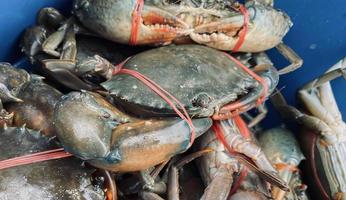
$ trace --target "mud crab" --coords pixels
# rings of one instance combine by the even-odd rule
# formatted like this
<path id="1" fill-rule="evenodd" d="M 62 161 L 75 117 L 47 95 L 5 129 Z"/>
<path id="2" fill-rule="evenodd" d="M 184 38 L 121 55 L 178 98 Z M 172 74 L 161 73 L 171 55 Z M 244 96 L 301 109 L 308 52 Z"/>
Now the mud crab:
<path id="1" fill-rule="evenodd" d="M 346 139 L 345 135 L 346 127 L 339 110 L 331 87 L 330 81 L 342 75 L 345 76 L 346 57 L 337 63 L 332 67 L 323 75 L 307 84 L 298 92 L 298 96 L 306 109 L 305 113 L 287 104 L 281 95 L 276 95 L 273 97 L 276 105 L 284 117 L 294 121 L 303 127 L 303 135 L 301 140 L 303 149 L 307 158 L 307 170 L 305 171 L 311 179 L 308 186 L 319 192 L 317 196 L 326 199 L 346 199 L 345 158 L 346 153 L 345 151 Z"/>
<path id="2" fill-rule="evenodd" d="M 132 36 L 134 30 L 132 24 L 136 14 L 135 11 L 139 9 L 138 33 L 137 37 L 136 44 L 166 44 L 171 43 L 180 38 L 188 36 L 197 43 L 204 44 L 218 49 L 227 50 L 232 50 L 235 46 L 239 38 L 239 33 L 243 28 L 244 22 L 244 18 L 243 14 L 236 10 L 231 9 L 234 2 L 230 1 L 193 1 L 187 0 L 179 1 L 159 0 L 161 1 L 147 0 L 143 1 L 143 8 L 138 7 L 138 2 L 135 0 L 127 1 L 106 0 L 108 1 L 84 0 L 76 0 L 74 4 L 74 13 L 84 26 L 110 40 L 125 44 L 128 44 Z M 280 43 L 292 24 L 288 16 L 282 12 L 276 10 L 271 7 L 252 1 L 248 1 L 245 6 L 248 11 L 251 24 L 244 42 L 239 50 L 243 52 L 257 52 L 264 51 L 273 47 Z"/>
<path id="3" fill-rule="evenodd" d="M 305 191 L 308 187 L 302 183 L 302 182 L 298 166 L 305 157 L 301 151 L 298 143 L 294 137 L 293 133 L 288 130 L 289 129 L 279 127 L 267 130 L 259 134 L 258 139 L 260 145 L 272 164 L 276 168 L 279 173 L 280 177 L 289 184 L 290 188 L 290 192 L 285 192 L 276 188 L 272 188 L 272 195 L 273 199 L 278 200 L 290 199 L 299 200 L 308 200 L 308 197 Z"/>
<path id="4" fill-rule="evenodd" d="M 97 178 L 104 181 L 98 185 L 95 185 L 96 182 L 92 180 L 92 176 L 95 175 L 94 179 L 102 173 L 95 174 L 95 169 L 81 166 L 82 162 L 75 158 L 64 158 L 66 159 L 56 160 L 20 166 L 14 168 L 4 169 L 0 170 L 0 199 L 66 199 L 105 200 L 113 200 L 116 193 L 115 186 L 110 174 L 104 170 L 102 178 Z M 56 140 L 45 136 L 39 132 L 24 128 L 7 127 L 6 129 L 0 128 L 0 152 L 1 150 L 0 160 L 6 159 L 51 149 L 57 148 L 58 144 Z"/>
<path id="5" fill-rule="evenodd" d="M 2 126 L 11 125 L 20 127 L 25 124 L 28 128 L 41 131 L 47 135 L 55 135 L 52 125 L 52 118 L 54 107 L 58 100 L 63 95 L 59 91 L 52 87 L 42 81 L 42 77 L 33 74 L 31 75 L 24 70 L 16 68 L 7 63 L 2 63 L 0 66 L 1 75 L 0 76 L 0 86 L 2 89 L 0 93 L 0 99 L 4 104 L 2 107 L 2 114 L 0 117 L 0 121 L 3 121 Z"/>
<path id="6" fill-rule="evenodd" d="M 251 65 L 245 66 L 228 55 L 208 47 L 197 45 L 180 45 L 163 47 L 143 52 L 132 57 L 124 64 L 122 69 L 130 70 L 134 70 L 149 78 L 165 90 L 174 95 L 185 107 L 190 116 L 195 117 L 205 117 L 215 115 L 219 115 L 225 117 L 229 112 L 229 108 L 220 108 L 231 102 L 237 102 L 236 104 L 243 106 L 243 111 L 253 108 L 261 95 L 266 91 L 266 95 L 270 94 L 277 85 L 279 77 L 276 69 L 267 63 L 266 67 L 258 72 L 260 83 L 251 75 L 252 71 L 246 71 Z M 135 78 L 126 74 L 119 73 L 107 81 L 101 84 L 105 90 L 109 92 L 117 104 L 124 107 L 129 112 L 142 117 L 175 116 L 176 114 L 166 102 L 149 88 L 141 82 Z M 108 74 L 112 75 L 119 68 L 112 68 L 108 70 Z M 103 66 L 109 66 L 107 63 Z"/>

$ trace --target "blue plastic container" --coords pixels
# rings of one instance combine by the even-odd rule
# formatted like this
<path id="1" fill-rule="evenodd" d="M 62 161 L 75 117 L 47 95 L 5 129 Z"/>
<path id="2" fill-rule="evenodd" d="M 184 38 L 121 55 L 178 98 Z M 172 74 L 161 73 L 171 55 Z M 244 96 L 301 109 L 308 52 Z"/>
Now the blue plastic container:
<path id="1" fill-rule="evenodd" d="M 295 72 L 282 76 L 280 82 L 279 87 L 287 99 L 290 104 L 295 104 L 296 91 L 301 86 L 321 74 L 340 59 L 346 55 L 346 2 L 343 0 L 323 1 L 305 0 L 296 0 L 286 1 L 283 0 L 275 2 L 275 7 L 279 8 L 288 13 L 294 23 L 293 27 L 283 41 L 291 47 L 304 59 L 304 63 L 303 67 Z M 34 24 L 37 11 L 42 7 L 51 6 L 61 9 L 67 14 L 71 8 L 72 0 L 11 0 L 9 1 L 0 1 L 0 28 L 1 26 L 0 36 L 1 40 L 0 45 L 0 61 L 15 62 L 21 55 L 18 46 L 20 35 L 26 27 Z M 339 79 L 333 83 L 334 90 L 341 110 L 346 116 L 346 104 L 344 103 L 346 99 L 346 81 Z M 272 49 L 269 53 L 271 58 L 277 67 L 286 65 L 288 63 Z M 265 125 L 276 125 L 280 123 L 276 113 L 271 109 Z"/>

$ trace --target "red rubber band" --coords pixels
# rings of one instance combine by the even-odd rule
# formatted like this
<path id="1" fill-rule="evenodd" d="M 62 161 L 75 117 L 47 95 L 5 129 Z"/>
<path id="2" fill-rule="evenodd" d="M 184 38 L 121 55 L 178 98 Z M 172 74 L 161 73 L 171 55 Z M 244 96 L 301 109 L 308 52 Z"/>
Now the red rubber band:
<path id="1" fill-rule="evenodd" d="M 131 45 L 136 45 L 137 43 L 137 42 L 139 31 L 141 19 L 141 16 L 144 5 L 144 0 L 136 0 L 135 7 L 132 13 L 132 14 L 131 33 L 129 43 Z"/>
<path id="2" fill-rule="evenodd" d="M 240 49 L 243 44 L 245 40 L 246 35 L 248 31 L 249 19 L 249 15 L 248 10 L 244 7 L 246 6 L 240 5 L 239 7 L 239 11 L 243 14 L 244 18 L 243 26 L 241 31 L 239 33 L 239 38 L 236 44 L 232 50 L 232 52 L 236 52 Z"/>
<path id="3" fill-rule="evenodd" d="M 171 94 L 164 89 L 149 78 L 142 74 L 136 71 L 128 69 L 124 69 L 122 68 L 123 66 L 129 58 L 122 62 L 121 64 L 117 65 L 112 74 L 114 75 L 119 74 L 127 74 L 132 76 L 138 79 L 152 90 L 158 95 L 165 101 L 167 102 L 170 107 L 174 110 L 181 119 L 185 120 L 190 128 L 191 132 L 191 136 L 189 144 L 190 147 L 192 145 L 195 139 L 195 131 L 194 126 L 190 117 L 183 104 Z M 179 106 L 183 113 L 176 107 L 175 103 Z"/>
<path id="4" fill-rule="evenodd" d="M 21 156 L 5 160 L 0 161 L 0 170 L 6 169 L 18 166 L 32 164 L 45 161 L 54 160 L 64 158 L 71 157 L 72 155 L 66 152 L 65 152 L 63 148 L 59 148 L 61 149 L 56 149 L 32 154 Z"/>

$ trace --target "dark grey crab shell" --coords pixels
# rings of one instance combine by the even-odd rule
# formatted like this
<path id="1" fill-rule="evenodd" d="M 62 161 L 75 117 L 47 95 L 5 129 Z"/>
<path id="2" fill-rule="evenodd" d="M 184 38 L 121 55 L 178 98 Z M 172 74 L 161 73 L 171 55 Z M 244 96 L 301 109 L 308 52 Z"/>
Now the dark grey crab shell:
<path id="1" fill-rule="evenodd" d="M 84 200 L 104 200 L 105 196 L 104 192 L 101 188 L 93 187 L 91 180 L 91 174 L 96 170 L 89 168 L 82 168 L 81 161 L 75 158 L 65 158 L 32 164 L 19 166 L 11 168 L 0 170 L 0 199 L 39 199 L 43 200 L 50 199 L 56 199 L 73 200 L 77 199 Z M 23 128 L 8 127 L 7 129 L 0 128 L 0 160 L 3 160 L 15 157 L 43 151 L 58 148 L 57 142 L 52 138 L 45 137 L 38 132 Z"/>
<path id="2" fill-rule="evenodd" d="M 124 66 L 124 68 L 134 70 L 148 77 L 178 99 L 185 107 L 190 115 L 196 117 L 203 117 L 210 116 L 222 106 L 236 100 L 247 93 L 252 89 L 259 85 L 250 75 L 245 72 L 233 61 L 222 52 L 213 49 L 208 47 L 197 45 L 180 45 L 178 46 L 167 46 L 151 50 L 138 54 L 130 59 Z M 139 116 L 166 116 L 175 115 L 175 113 L 169 105 L 160 97 L 140 81 L 130 75 L 124 74 L 117 74 L 109 80 L 101 84 L 117 100 L 115 101 L 132 113 Z"/>

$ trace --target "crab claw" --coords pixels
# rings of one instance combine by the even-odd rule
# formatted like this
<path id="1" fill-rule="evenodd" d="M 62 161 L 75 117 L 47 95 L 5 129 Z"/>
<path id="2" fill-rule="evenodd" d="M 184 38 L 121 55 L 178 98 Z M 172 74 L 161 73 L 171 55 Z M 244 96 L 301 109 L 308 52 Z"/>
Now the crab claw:
<path id="1" fill-rule="evenodd" d="M 4 101 L 5 102 L 22 102 L 24 101 L 14 96 L 8 88 L 2 83 L 0 83 L 0 99 Z"/>
<path id="2" fill-rule="evenodd" d="M 191 135 L 190 128 L 183 120 L 175 118 L 160 120 L 146 120 L 133 118 L 121 112 L 99 95 L 91 92 L 72 92 L 62 98 L 56 106 L 54 114 L 54 124 L 57 130 L 57 136 L 67 151 L 99 168 L 115 171 L 136 171 L 143 170 L 156 165 L 179 153 L 186 151 L 190 147 L 189 143 Z M 210 128 L 212 122 L 209 118 L 193 119 L 196 135 L 198 136 L 205 132 Z"/>
<path id="3" fill-rule="evenodd" d="M 248 2 L 246 5 L 250 21 L 248 25 L 248 29 L 246 33 L 244 41 L 238 51 L 245 52 L 259 52 L 267 50 L 274 47 L 280 43 L 288 31 L 292 24 L 289 17 L 286 14 L 271 7 L 254 2 Z M 238 14 L 212 22 L 195 27 L 194 32 L 190 34 L 191 39 L 198 43 L 222 50 L 233 50 L 240 38 L 240 33 L 243 29 L 244 23 L 244 17 L 242 13 Z"/>
<path id="4" fill-rule="evenodd" d="M 132 21 L 135 16 L 136 0 L 127 0 L 107 1 L 107 6 L 103 1 L 81 0 L 76 0 L 74 6 L 74 12 L 77 17 L 82 23 L 83 25 L 107 39 L 124 44 L 129 44 L 132 34 L 136 34 L 137 38 L 135 43 L 139 45 L 148 44 L 165 44 L 170 43 L 175 39 L 187 35 L 193 31 L 189 29 L 188 25 L 170 13 L 159 8 L 152 6 L 144 5 L 142 10 L 136 13 L 140 15 L 137 34 L 136 31 L 132 30 Z"/>
<path id="5" fill-rule="evenodd" d="M 139 44 L 156 44 L 160 43 L 164 44 L 171 43 L 175 39 L 187 35 L 193 31 L 191 27 L 190 29 L 187 24 L 182 21 L 168 12 L 156 7 L 150 6 L 144 6 L 142 14 L 142 22 L 140 26 L 139 35 L 137 42 Z"/>

